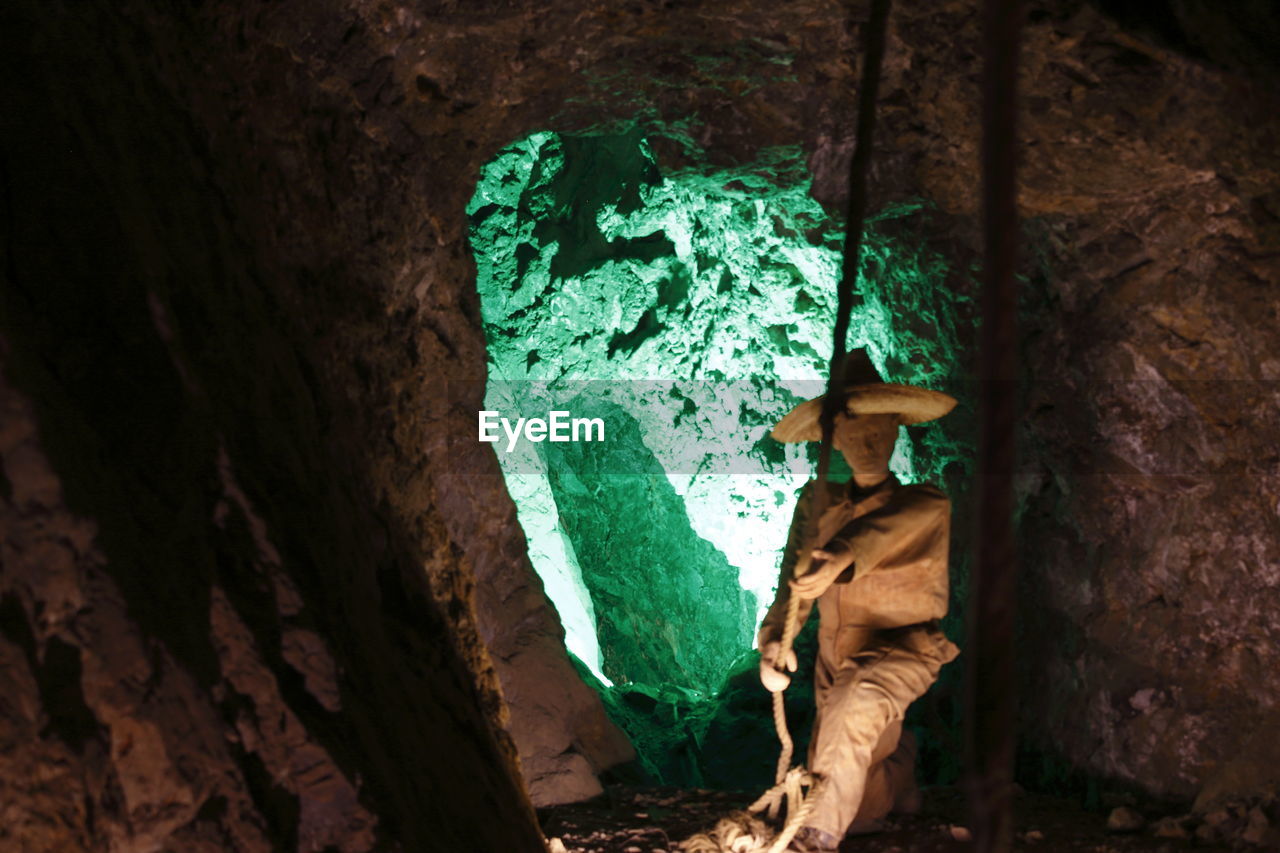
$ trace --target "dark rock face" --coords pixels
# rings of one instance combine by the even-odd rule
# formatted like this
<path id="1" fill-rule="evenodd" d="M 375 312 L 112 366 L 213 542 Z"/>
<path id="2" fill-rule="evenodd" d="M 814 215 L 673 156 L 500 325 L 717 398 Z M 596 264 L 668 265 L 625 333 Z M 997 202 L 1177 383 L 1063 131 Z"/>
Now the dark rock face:
<path id="1" fill-rule="evenodd" d="M 1025 203 L 1042 270 L 1032 278 L 1026 318 L 1029 383 L 1023 494 L 1024 606 L 1028 621 L 1024 710 L 1037 743 L 1070 759 L 1074 766 L 1172 798 L 1189 799 L 1239 761 L 1256 763 L 1252 792 L 1266 776 L 1276 784 L 1276 765 L 1249 743 L 1262 730 L 1278 731 L 1271 711 L 1280 697 L 1280 671 L 1268 660 L 1280 639 L 1280 476 L 1273 436 L 1280 427 L 1280 375 L 1276 194 L 1280 179 L 1275 113 L 1260 88 L 1167 54 L 1150 52 L 1084 12 L 1053 31 L 1032 30 L 1036 55 L 1026 131 L 1042 143 L 1028 150 Z M 1053 68 L 1065 39 L 1096 79 L 1068 85 Z M 1076 100 L 1082 105 L 1068 118 L 1059 105 Z"/>
<path id="2" fill-rule="evenodd" d="M 321 294 L 344 280 L 343 317 L 370 309 L 355 279 L 281 258 L 261 195 L 240 191 L 241 160 L 216 148 L 227 127 L 211 89 L 195 85 L 206 44 L 176 22 L 84 7 L 63 18 L 38 4 L 9 4 L 3 14 L 4 111 L 3 420 L 3 554 L 0 575 L 0 726 L 5 848 L 41 850 L 539 850 L 539 831 L 496 714 L 501 702 L 473 627 L 467 558 L 449 536 L 425 466 L 394 465 L 369 439 L 383 389 L 339 382 L 317 352 L 343 338 Z M 306 310 L 290 300 L 294 284 L 310 294 Z M 402 438 L 419 453 L 426 442 Z"/>
<path id="3" fill-rule="evenodd" d="M 454 652 L 419 572 L 400 576 L 392 563 L 364 590 L 353 583 L 341 605 L 315 588 L 318 579 L 341 585 L 334 569 L 377 565 L 336 524 L 326 539 L 346 561 L 302 553 L 247 497 L 225 446 L 210 456 L 206 481 L 165 481 L 125 446 L 100 444 L 78 459 L 64 433 L 92 421 L 105 433 L 124 425 L 85 399 L 54 394 L 38 417 L 28 398 L 7 383 L 0 384 L 0 448 L 6 489 L 0 508 L 3 570 L 0 574 L 0 745 L 5 815 L 2 840 L 18 849 L 373 850 L 389 845 L 448 851 L 487 835 L 493 844 L 538 850 L 532 822 L 490 829 L 474 798 L 489 796 L 520 816 L 520 793 L 480 710 L 473 681 Z M 7 354 L 4 369 L 29 381 L 79 383 L 71 367 L 84 350 L 68 344 L 61 355 L 46 352 L 46 370 Z M 199 461 L 200 437 L 159 427 L 137 448 Z M 85 464 L 97 478 L 63 485 L 40 440 L 43 432 L 76 482 Z M 31 282 L 32 255 L 14 251 L 14 281 Z M 320 633 L 332 622 L 362 626 L 362 634 Z M 334 512 L 360 516 L 348 501 L 330 495 Z M 469 767 L 477 776 L 459 784 L 445 768 Z M 434 789 L 435 806 L 405 795 Z M 86 371 L 95 379 L 120 361 L 107 361 Z M 440 763 L 416 767 L 408 755 L 429 756 Z M 311 502 L 313 517 L 324 517 L 325 502 Z"/>

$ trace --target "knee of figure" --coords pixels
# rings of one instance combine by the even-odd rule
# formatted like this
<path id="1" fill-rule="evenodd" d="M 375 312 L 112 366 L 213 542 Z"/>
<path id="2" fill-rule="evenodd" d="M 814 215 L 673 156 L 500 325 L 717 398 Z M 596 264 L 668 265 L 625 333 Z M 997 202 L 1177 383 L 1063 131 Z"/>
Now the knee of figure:
<path id="1" fill-rule="evenodd" d="M 862 703 L 874 703 L 882 708 L 885 714 L 891 717 L 896 716 L 897 703 L 892 693 L 885 687 L 874 680 L 864 679 L 858 682 L 856 689 Z"/>
<path id="2" fill-rule="evenodd" d="M 884 730 L 893 722 L 901 717 L 895 702 L 882 688 L 872 682 L 864 681 L 857 685 L 851 697 L 853 710 L 853 724 L 863 737 L 859 738 L 871 745 L 876 744 Z"/>
<path id="3" fill-rule="evenodd" d="M 891 721 L 881 733 L 874 749 L 872 758 L 873 762 L 881 762 L 888 758 L 900 749 L 903 732 L 901 721 Z"/>

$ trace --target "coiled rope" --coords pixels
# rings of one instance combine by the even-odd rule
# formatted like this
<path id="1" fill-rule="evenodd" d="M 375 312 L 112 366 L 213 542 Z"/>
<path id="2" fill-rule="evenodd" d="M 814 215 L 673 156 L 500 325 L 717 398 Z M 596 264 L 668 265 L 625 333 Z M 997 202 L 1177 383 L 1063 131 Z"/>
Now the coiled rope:
<path id="1" fill-rule="evenodd" d="M 794 567 L 794 577 L 801 577 L 809 570 L 812 549 L 818 545 L 818 522 L 828 503 L 827 486 L 835 419 L 844 408 L 844 365 L 854 286 L 858 275 L 867 205 L 867 183 L 875 126 L 875 110 L 891 0 L 873 0 L 865 35 L 862 80 L 859 95 L 855 149 L 850 166 L 842 272 L 837 291 L 837 307 L 832 358 L 829 365 L 827 389 L 820 419 L 822 434 L 813 507 L 806 520 L 804 543 Z M 711 832 L 692 836 L 679 846 L 687 853 L 782 853 L 821 799 L 826 780 L 799 767 L 790 768 L 794 747 L 785 716 L 784 690 L 772 693 L 773 717 L 781 748 L 773 786 L 745 811 L 722 819 Z M 782 672 L 798 631 L 798 597 L 789 594 L 782 638 L 773 664 Z M 754 816 L 763 810 L 774 821 L 784 800 L 788 808 L 783 828 L 774 836 L 767 823 Z"/>
<path id="2" fill-rule="evenodd" d="M 687 853 L 782 853 L 816 806 L 826 781 L 799 767 L 789 770 L 781 781 L 767 791 L 745 811 L 736 812 L 720 820 L 710 832 L 695 835 L 683 842 L 680 847 Z M 788 804 L 788 812 L 783 829 L 775 835 L 768 823 L 755 816 L 762 811 L 774 808 L 784 799 Z"/>

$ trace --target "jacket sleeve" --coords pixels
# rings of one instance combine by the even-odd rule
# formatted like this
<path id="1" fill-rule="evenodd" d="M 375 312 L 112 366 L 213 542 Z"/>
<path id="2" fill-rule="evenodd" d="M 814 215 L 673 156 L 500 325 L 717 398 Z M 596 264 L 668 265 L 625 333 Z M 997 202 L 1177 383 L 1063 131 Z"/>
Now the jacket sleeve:
<path id="1" fill-rule="evenodd" d="M 832 538 L 840 539 L 853 551 L 855 574 L 852 582 L 858 589 L 856 600 L 849 600 L 845 618 L 857 623 L 886 629 L 945 617 L 948 607 L 948 566 L 950 503 L 940 491 L 928 486 L 912 486 L 903 488 L 901 498 L 850 523 Z"/>
<path id="2" fill-rule="evenodd" d="M 950 514 L 950 502 L 942 492 L 930 486 L 917 485 L 902 488 L 902 499 L 882 509 L 852 521 L 832 537 L 832 542 L 854 551 L 855 578 L 886 564 L 887 558 L 930 544 L 938 532 L 947 530 Z"/>
<path id="3" fill-rule="evenodd" d="M 809 513 L 812 508 L 816 482 L 811 480 L 803 488 L 797 501 L 781 561 L 779 577 L 775 599 L 765 615 L 758 633 L 758 646 L 762 648 L 766 643 L 781 640 L 788 604 L 791 592 L 789 585 L 801 550 Z M 805 624 L 813 606 L 813 600 L 801 599 L 799 603 L 797 631 Z"/>

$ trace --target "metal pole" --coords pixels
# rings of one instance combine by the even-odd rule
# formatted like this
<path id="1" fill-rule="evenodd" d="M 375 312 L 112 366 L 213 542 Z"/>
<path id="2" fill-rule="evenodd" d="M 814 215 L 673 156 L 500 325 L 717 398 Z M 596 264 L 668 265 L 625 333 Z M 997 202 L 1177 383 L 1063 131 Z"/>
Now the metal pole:
<path id="1" fill-rule="evenodd" d="M 1015 277 L 1018 229 L 1016 194 L 1018 37 L 1023 15 L 1020 0 L 984 0 L 983 145 L 983 180 L 984 270 L 980 356 L 980 418 L 977 553 L 970 601 L 967 682 L 967 712 L 970 826 L 976 852 L 1007 853 L 1013 844 L 1012 791 L 1016 737 L 1014 640 L 1016 579 L 1012 476 L 1014 461 L 1017 352 L 1016 318 L 1017 296 Z"/>

